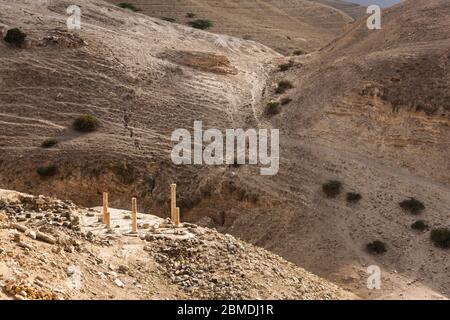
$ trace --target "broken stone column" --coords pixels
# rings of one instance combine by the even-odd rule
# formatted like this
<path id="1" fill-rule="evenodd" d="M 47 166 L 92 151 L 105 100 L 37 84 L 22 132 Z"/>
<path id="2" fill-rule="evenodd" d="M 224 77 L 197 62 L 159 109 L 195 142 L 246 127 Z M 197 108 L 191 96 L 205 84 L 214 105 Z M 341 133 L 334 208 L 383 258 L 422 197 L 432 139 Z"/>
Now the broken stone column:
<path id="1" fill-rule="evenodd" d="M 137 233 L 137 200 L 136 198 L 132 198 L 132 212 L 131 216 L 132 220 L 131 227 L 132 230 L 130 231 L 133 233 Z"/>
<path id="2" fill-rule="evenodd" d="M 106 219 L 108 208 L 108 193 L 104 192 L 103 193 L 103 200 L 102 217 L 102 222 L 105 223 L 106 223 Z"/>
<path id="3" fill-rule="evenodd" d="M 180 208 L 178 207 L 176 207 L 176 213 L 174 219 L 174 221 L 175 227 L 179 227 L 180 225 Z"/>
<path id="4" fill-rule="evenodd" d="M 176 211 L 176 184 L 171 184 L 171 219 L 173 223 L 175 221 Z"/>
<path id="5" fill-rule="evenodd" d="M 102 210 L 103 224 L 104 222 L 109 229 L 111 225 L 111 220 L 110 213 L 108 209 L 108 194 L 109 193 L 105 192 L 103 194 L 103 208 Z"/>

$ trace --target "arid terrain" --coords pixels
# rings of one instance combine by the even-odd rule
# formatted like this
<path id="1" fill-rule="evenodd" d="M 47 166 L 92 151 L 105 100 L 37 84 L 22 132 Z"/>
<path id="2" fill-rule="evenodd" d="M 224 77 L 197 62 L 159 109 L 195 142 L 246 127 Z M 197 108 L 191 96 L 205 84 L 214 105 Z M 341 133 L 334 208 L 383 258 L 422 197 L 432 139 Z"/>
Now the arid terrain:
<path id="1" fill-rule="evenodd" d="M 177 182 L 182 221 L 205 226 L 206 240 L 222 245 L 229 241 L 247 246 L 258 262 L 270 255 L 285 278 L 274 279 L 273 289 L 258 286 L 258 275 L 248 275 L 255 287 L 236 282 L 236 292 L 226 298 L 352 298 L 344 289 L 364 299 L 445 299 L 450 297 L 449 250 L 435 247 L 429 238 L 431 229 L 450 226 L 450 35 L 450 3 L 445 0 L 411 0 L 382 11 L 382 30 L 368 30 L 360 11 L 327 6 L 325 1 L 255 1 L 255 6 L 247 8 L 239 1 L 222 1 L 208 7 L 205 1 L 163 1 L 134 1 L 143 10 L 137 13 L 100 0 L 78 0 L 82 13 L 82 29 L 77 32 L 68 32 L 66 26 L 68 1 L 0 1 L 0 34 L 16 26 L 28 35 L 21 49 L 0 40 L 0 188 L 70 200 L 78 206 L 76 210 L 83 217 L 91 211 L 79 208 L 100 206 L 102 191 L 109 191 L 111 207 L 128 210 L 131 196 L 139 197 L 139 210 L 151 219 L 169 216 L 170 183 Z M 117 237 L 112 244 L 91 242 L 64 229 L 61 237 L 71 235 L 91 252 L 97 250 L 107 257 L 99 266 L 87 261 L 83 249 L 65 256 L 38 241 L 29 252 L 14 243 L 11 225 L 18 216 L 5 213 L 5 228 L 0 231 L 1 248 L 8 272 L 0 259 L 0 273 L 12 277 L 12 265 L 23 263 L 23 270 L 34 270 L 41 247 L 55 263 L 59 281 L 65 281 L 68 266 L 86 262 L 94 274 L 87 278 L 93 288 L 99 272 L 106 276 L 104 291 L 59 294 L 61 298 L 107 298 L 102 292 L 121 298 L 202 298 L 218 298 L 212 289 L 191 292 L 166 275 L 158 274 L 158 262 L 144 263 L 156 273 L 119 278 L 125 284 L 135 281 L 143 286 L 121 292 L 107 264 L 124 265 L 120 254 L 126 246 L 142 251 L 146 243 L 137 238 Z M 174 165 L 171 160 L 171 134 L 176 127 L 192 131 L 194 121 L 202 120 L 205 128 L 280 128 L 280 172 L 275 176 L 261 176 L 254 165 L 226 166 Z M 92 133 L 80 133 L 72 128 L 73 120 L 84 113 L 97 117 L 101 126 Z M 382 273 L 381 290 L 369 290 L 366 285 L 369 265 L 380 266 Z M 214 23 L 206 32 L 188 27 L 188 12 Z M 418 215 L 412 215 L 398 204 L 412 196 L 425 206 Z M 342 183 L 342 192 L 335 197 L 326 197 L 321 187 L 330 179 Z M 376 239 L 386 243 L 386 253 L 375 255 L 368 252 L 365 246 Z M 309 281 L 305 289 L 288 279 L 297 273 Z M 422 231 L 413 230 L 410 224 L 423 219 L 430 226 Z M 278 114 L 267 114 L 268 103 L 281 101 Z M 358 193 L 362 198 L 355 203 L 346 199 L 346 192 Z M 247 258 L 245 251 L 239 256 L 229 253 L 238 266 Z M 173 244 L 162 242 L 150 249 L 164 251 Z M 49 149 L 40 145 L 49 138 L 57 143 Z M 291 87 L 282 92 L 277 89 L 283 81 Z M 3 198 L 10 199 L 14 193 L 2 192 Z M 132 259 L 133 269 L 144 262 Z M 45 177 L 42 168 L 53 168 Z M 34 217 L 24 223 L 36 224 Z M 241 240 L 230 240 L 228 233 Z M 192 243 L 178 250 L 187 251 Z M 175 22 L 158 19 L 175 18 Z"/>

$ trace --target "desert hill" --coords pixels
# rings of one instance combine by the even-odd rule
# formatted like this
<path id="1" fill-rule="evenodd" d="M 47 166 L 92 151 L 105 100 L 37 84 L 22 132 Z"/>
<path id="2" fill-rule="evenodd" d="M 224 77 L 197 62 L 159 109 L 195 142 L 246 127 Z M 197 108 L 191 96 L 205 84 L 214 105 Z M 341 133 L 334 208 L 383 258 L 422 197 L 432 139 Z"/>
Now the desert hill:
<path id="1" fill-rule="evenodd" d="M 242 1 L 226 0 L 222 1 L 194 0 L 142 0 L 128 2 L 152 17 L 167 19 L 182 24 L 188 24 L 198 19 L 210 20 L 213 26 L 207 30 L 214 33 L 230 35 L 255 41 L 266 45 L 283 54 L 291 54 L 299 50 L 306 52 L 314 51 L 325 45 L 339 34 L 352 19 L 343 11 L 317 2 L 301 0 L 288 0 L 282 1 L 274 0 Z M 117 4 L 124 2 L 119 0 L 109 1 Z M 350 6 L 343 3 L 342 7 L 346 8 Z"/>
<path id="2" fill-rule="evenodd" d="M 422 1 L 411 0 L 383 12 L 382 30 L 368 31 L 362 19 L 331 42 L 323 41 L 330 33 L 325 32 L 320 44 L 311 37 L 310 50 L 322 49 L 304 56 L 284 57 L 265 45 L 225 35 L 217 35 L 119 8 L 101 1 L 87 0 L 79 1 L 84 14 L 82 31 L 72 34 L 65 31 L 67 1 L 44 1 L 37 4 L 24 0 L 14 2 L 0 1 L 0 29 L 19 27 L 29 35 L 22 50 L 1 42 L 0 95 L 0 187 L 65 198 L 87 207 L 97 206 L 101 192 L 109 190 L 113 207 L 128 208 L 130 196 L 139 196 L 142 211 L 159 216 L 168 215 L 169 183 L 177 181 L 183 221 L 196 222 L 233 235 L 276 253 L 296 264 L 366 298 L 441 298 L 449 296 L 448 250 L 435 247 L 430 240 L 430 229 L 448 226 L 450 206 L 448 90 L 449 84 L 449 3 L 443 0 Z M 280 173 L 273 177 L 262 177 L 254 166 L 174 166 L 170 160 L 171 132 L 176 128 L 192 129 L 194 120 L 202 120 L 207 128 L 279 128 L 281 132 Z M 72 129 L 72 121 L 82 114 L 94 115 L 101 124 L 93 133 L 80 133 Z M 368 291 L 366 267 L 377 264 L 383 271 L 382 290 Z M 398 203 L 410 197 L 418 198 L 426 208 L 416 217 L 402 209 Z M 335 198 L 326 198 L 321 186 L 329 180 L 341 181 L 343 191 Z M 384 254 L 374 255 L 367 252 L 366 244 L 381 239 L 388 248 Z M 267 103 L 283 100 L 284 104 L 277 115 L 267 115 Z M 421 218 L 431 227 L 421 232 L 411 229 L 411 224 Z M 283 81 L 289 81 L 293 88 L 277 95 L 276 88 Z M 358 193 L 363 197 L 356 204 L 346 200 L 346 192 Z M 58 143 L 50 148 L 41 148 L 46 139 L 54 139 Z"/>
<path id="3" fill-rule="evenodd" d="M 250 183 L 262 187 L 268 193 L 281 195 L 283 200 L 266 211 L 262 210 L 247 219 L 236 220 L 233 227 L 240 236 L 245 236 L 244 226 L 256 220 L 262 225 L 272 224 L 278 227 L 252 234 L 253 242 L 270 249 L 321 275 L 325 275 L 342 285 L 355 286 L 361 295 L 404 298 L 430 297 L 429 290 L 448 296 L 449 281 L 448 272 L 449 258 L 448 251 L 433 247 L 430 238 L 430 229 L 449 226 L 450 199 L 449 122 L 448 104 L 450 39 L 446 31 L 450 22 L 448 1 L 408 1 L 383 12 L 382 30 L 371 31 L 366 28 L 365 21 L 361 21 L 318 54 L 291 60 L 291 70 L 277 73 L 270 87 L 275 88 L 280 80 L 290 80 L 294 88 L 276 99 L 289 98 L 293 101 L 282 108 L 281 113 L 271 118 L 272 126 L 283 128 L 281 171 L 272 179 L 262 179 L 256 176 Z M 367 265 L 378 264 L 391 278 L 382 291 L 368 292 L 361 284 Z M 329 180 L 339 180 L 343 185 L 343 193 L 335 199 L 326 199 L 321 186 Z M 425 210 L 416 217 L 401 208 L 399 203 L 412 197 L 424 202 Z M 377 239 L 385 242 L 388 247 L 386 254 L 373 256 L 367 253 L 365 245 Z M 410 226 L 417 220 L 426 220 L 430 228 L 417 234 Z M 346 200 L 346 192 L 359 193 L 363 198 L 356 204 Z M 273 92 L 266 97 L 266 102 L 274 99 Z"/>

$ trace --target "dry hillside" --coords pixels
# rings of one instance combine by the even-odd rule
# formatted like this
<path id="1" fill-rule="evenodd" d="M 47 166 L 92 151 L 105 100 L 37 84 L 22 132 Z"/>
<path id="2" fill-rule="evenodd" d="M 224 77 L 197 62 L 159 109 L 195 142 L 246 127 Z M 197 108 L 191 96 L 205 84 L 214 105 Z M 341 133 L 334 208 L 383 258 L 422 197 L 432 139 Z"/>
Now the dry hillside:
<path id="1" fill-rule="evenodd" d="M 276 73 L 272 87 L 281 79 L 291 80 L 294 88 L 279 98 L 288 97 L 293 101 L 271 120 L 272 125 L 283 129 L 281 171 L 274 179 L 265 179 L 255 176 L 254 185 L 264 186 L 268 194 L 276 194 L 283 198 L 283 203 L 259 214 L 254 211 L 251 218 L 234 221 L 233 227 L 237 234 L 244 236 L 251 221 L 278 226 L 251 235 L 253 242 L 275 251 L 308 269 L 355 289 L 364 296 L 417 298 L 434 296 L 427 289 L 449 296 L 450 280 L 448 269 L 450 260 L 449 251 L 433 247 L 430 238 L 430 230 L 418 232 L 411 229 L 411 224 L 417 220 L 425 220 L 431 228 L 449 227 L 450 215 L 450 132 L 449 127 L 450 39 L 447 31 L 450 25 L 450 4 L 446 1 L 428 1 L 412 0 L 384 11 L 381 31 L 369 31 L 363 20 L 316 55 L 295 59 L 289 71 Z M 382 291 L 368 292 L 361 283 L 365 275 L 364 268 L 371 264 L 379 265 L 388 279 Z M 323 183 L 331 179 L 342 181 L 343 193 L 335 199 L 326 199 L 321 189 Z M 424 204 L 425 210 L 416 216 L 400 209 L 399 202 L 414 196 Z M 377 256 L 369 255 L 364 248 L 366 244 L 377 239 L 387 243 L 387 253 Z M 361 193 L 362 199 L 354 205 L 345 200 L 345 192 Z M 274 100 L 270 94 L 265 99 Z"/>
<path id="2" fill-rule="evenodd" d="M 131 195 L 139 197 L 142 211 L 160 216 L 168 215 L 169 182 L 178 182 L 182 220 L 213 227 L 269 250 L 366 298 L 441 298 L 450 296 L 449 251 L 435 247 L 430 240 L 430 229 L 449 226 L 450 204 L 449 118 L 450 4 L 445 0 L 411 0 L 384 11 L 381 31 L 368 31 L 363 20 L 354 23 L 351 29 L 340 35 L 336 25 L 322 30 L 314 26 L 308 36 L 308 50 L 323 49 L 305 56 L 285 57 L 263 44 L 226 35 L 218 35 L 151 17 L 96 0 L 79 0 L 83 15 L 83 29 L 77 34 L 67 33 L 65 26 L 67 1 L 0 1 L 0 30 L 18 27 L 28 34 L 26 45 L 19 50 L 0 40 L 0 133 L 0 184 L 2 188 L 56 196 L 90 207 L 97 205 L 102 191 L 109 190 L 113 207 L 127 208 Z M 194 120 L 202 120 L 207 128 L 279 128 L 281 149 L 280 173 L 273 177 L 261 176 L 254 166 L 174 166 L 170 160 L 171 134 L 176 127 L 192 130 Z M 91 133 L 79 133 L 71 128 L 72 120 L 83 114 L 93 114 L 100 122 L 99 130 Z M 374 264 L 380 266 L 383 273 L 382 290 L 368 291 L 366 267 Z M 417 217 L 401 209 L 399 202 L 414 196 L 426 206 Z M 342 193 L 335 198 L 325 198 L 321 186 L 331 178 L 344 184 Z M 378 239 L 386 243 L 387 252 L 381 255 L 368 254 L 365 244 Z M 286 98 L 279 114 L 268 117 L 266 111 L 267 102 Z M 320 26 L 322 7 L 306 20 L 300 10 L 301 23 Z M 281 95 L 276 93 L 276 87 L 281 80 L 289 80 L 294 87 Z M 421 232 L 413 231 L 410 225 L 418 219 L 426 220 L 430 228 Z M 361 193 L 362 199 L 356 203 L 347 202 L 345 192 Z M 51 148 L 41 148 L 42 141 L 51 138 L 58 143 Z"/>
<path id="3" fill-rule="evenodd" d="M 295 51 L 300 50 L 307 52 L 314 51 L 325 45 L 338 35 L 352 19 L 343 11 L 315 2 L 303 0 L 261 0 L 255 1 L 241 0 L 237 1 L 233 0 L 210 1 L 206 0 L 138 0 L 126 2 L 132 4 L 144 13 L 157 18 L 169 19 L 177 23 L 186 25 L 198 19 L 210 20 L 213 25 L 208 31 L 229 35 L 256 41 L 266 45 L 284 54 L 291 54 Z M 125 2 L 120 0 L 109 1 L 116 4 Z"/>

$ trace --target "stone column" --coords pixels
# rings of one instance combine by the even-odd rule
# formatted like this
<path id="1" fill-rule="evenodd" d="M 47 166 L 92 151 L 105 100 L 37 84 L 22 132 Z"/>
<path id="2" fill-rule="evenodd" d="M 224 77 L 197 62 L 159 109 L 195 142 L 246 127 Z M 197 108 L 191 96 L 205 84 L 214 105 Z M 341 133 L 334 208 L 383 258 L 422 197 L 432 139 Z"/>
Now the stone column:
<path id="1" fill-rule="evenodd" d="M 175 219 L 174 222 L 175 223 L 175 227 L 179 227 L 180 225 L 180 209 L 178 206 L 176 209 Z"/>
<path id="2" fill-rule="evenodd" d="M 131 217 L 132 219 L 131 228 L 131 232 L 133 233 L 137 233 L 137 200 L 136 198 L 132 198 L 132 213 Z"/>
<path id="3" fill-rule="evenodd" d="M 172 222 L 175 222 L 176 210 L 176 184 L 171 184 L 171 218 Z"/>
<path id="4" fill-rule="evenodd" d="M 103 192 L 103 202 L 102 217 L 102 221 L 105 225 L 107 221 L 108 209 L 108 194 L 107 192 Z"/>

